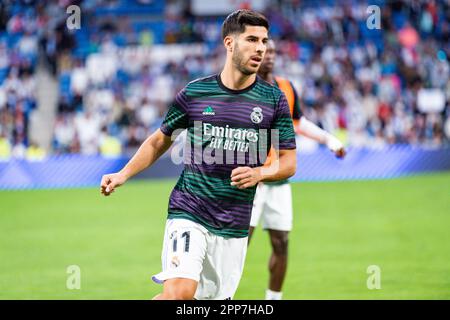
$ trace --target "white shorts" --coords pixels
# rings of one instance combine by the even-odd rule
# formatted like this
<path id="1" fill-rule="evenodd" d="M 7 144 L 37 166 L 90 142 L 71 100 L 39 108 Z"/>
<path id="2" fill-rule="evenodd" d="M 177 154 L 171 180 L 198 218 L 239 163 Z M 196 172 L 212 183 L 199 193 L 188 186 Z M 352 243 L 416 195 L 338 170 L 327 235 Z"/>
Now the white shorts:
<path id="1" fill-rule="evenodd" d="M 262 225 L 263 229 L 268 229 L 282 231 L 291 231 L 293 218 L 292 199 L 291 187 L 289 183 L 278 185 L 263 184 L 259 183 L 257 188 L 253 204 L 250 226 L 255 228 L 258 224 L 260 219 L 262 220 Z"/>
<path id="2" fill-rule="evenodd" d="M 153 276 L 153 281 L 162 284 L 165 280 L 173 278 L 187 278 L 199 282 L 194 298 L 198 300 L 220 300 L 233 298 L 238 286 L 243 270 L 247 247 L 248 237 L 240 238 L 226 238 L 215 235 L 199 224 L 186 219 L 168 219 L 166 225 L 162 254 L 162 272 Z"/>

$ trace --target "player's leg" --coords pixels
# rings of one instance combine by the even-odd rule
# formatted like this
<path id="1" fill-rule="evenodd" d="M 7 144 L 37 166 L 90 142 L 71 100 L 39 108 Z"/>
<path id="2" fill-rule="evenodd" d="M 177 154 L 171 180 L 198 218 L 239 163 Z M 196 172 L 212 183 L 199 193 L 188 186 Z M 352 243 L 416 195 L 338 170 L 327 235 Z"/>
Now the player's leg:
<path id="1" fill-rule="evenodd" d="M 181 219 L 171 219 L 167 221 L 162 253 L 161 257 L 162 263 L 162 271 L 152 277 L 153 281 L 163 285 L 163 292 L 153 299 L 193 299 L 196 291 L 202 270 L 206 252 L 206 236 L 207 230 L 200 225 L 189 220 Z"/>
<path id="2" fill-rule="evenodd" d="M 265 198 L 266 200 L 265 194 L 267 191 L 267 187 L 263 183 L 259 183 L 257 187 L 253 203 L 251 218 L 249 231 L 248 244 L 249 244 L 252 236 L 256 227 L 257 226 L 262 215 L 263 215 L 265 203 Z"/>
<path id="3" fill-rule="evenodd" d="M 163 288 L 163 292 L 152 299 L 155 300 L 192 300 L 194 297 L 197 288 L 198 282 L 194 280 L 185 278 L 173 278 L 164 281 Z"/>
<path id="4" fill-rule="evenodd" d="M 270 239 L 272 247 L 272 253 L 269 262 L 270 279 L 269 280 L 269 290 L 273 292 L 281 292 L 283 283 L 285 276 L 287 268 L 288 256 L 288 236 L 289 232 L 285 231 L 272 230 L 268 230 L 270 235 Z"/>
<path id="5" fill-rule="evenodd" d="M 263 222 L 263 228 L 269 230 L 269 234 L 271 242 L 272 252 L 269 261 L 269 271 L 270 273 L 269 286 L 266 292 L 266 299 L 271 300 L 277 300 L 282 298 L 282 287 L 286 274 L 288 259 L 288 238 L 289 232 L 292 228 L 292 221 L 293 217 L 292 208 L 291 186 L 287 183 L 280 185 L 269 185 L 269 189 L 266 195 L 267 199 L 267 207 L 264 213 Z"/>

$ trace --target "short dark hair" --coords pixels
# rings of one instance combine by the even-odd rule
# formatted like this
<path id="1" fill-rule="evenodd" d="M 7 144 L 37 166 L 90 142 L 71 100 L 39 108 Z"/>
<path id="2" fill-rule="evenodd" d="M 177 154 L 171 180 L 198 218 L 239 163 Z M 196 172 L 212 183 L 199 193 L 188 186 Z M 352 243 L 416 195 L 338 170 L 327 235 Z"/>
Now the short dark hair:
<path id="1" fill-rule="evenodd" d="M 227 36 L 234 33 L 241 33 L 245 32 L 245 25 L 256 26 L 262 26 L 269 30 L 269 23 L 265 16 L 257 12 L 249 10 L 244 9 L 240 9 L 233 12 L 229 14 L 223 23 L 222 28 L 222 37 L 223 39 Z"/>

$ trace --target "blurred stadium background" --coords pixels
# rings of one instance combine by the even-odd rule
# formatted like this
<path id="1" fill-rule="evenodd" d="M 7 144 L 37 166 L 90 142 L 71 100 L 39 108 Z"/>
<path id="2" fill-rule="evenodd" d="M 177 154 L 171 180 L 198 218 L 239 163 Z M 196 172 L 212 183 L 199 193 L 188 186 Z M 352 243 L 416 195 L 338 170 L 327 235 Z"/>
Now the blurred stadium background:
<path id="1" fill-rule="evenodd" d="M 0 299 L 149 299 L 161 289 L 150 281 L 150 274 L 158 271 L 168 196 L 182 167 L 173 163 L 168 155 L 109 199 L 101 198 L 97 188 L 101 175 L 119 169 L 149 134 L 158 128 L 174 95 L 190 80 L 219 71 L 224 60 L 220 31 L 224 16 L 238 8 L 251 8 L 264 13 L 271 22 L 271 35 L 277 42 L 276 73 L 291 80 L 300 94 L 304 113 L 308 118 L 344 141 L 349 151 L 346 160 L 338 161 L 325 148 L 298 136 L 298 171 L 293 180 L 295 227 L 291 236 L 289 268 L 284 293 L 286 299 L 408 299 L 450 298 L 450 191 L 450 2 L 445 0 L 378 1 L 325 0 L 181 1 L 159 0 L 13 1 L 3 0 L 0 5 Z M 248 255 L 244 274 L 236 299 L 262 299 L 266 287 L 269 243 L 265 233 L 257 232 Z M 369 290 L 366 285 L 368 265 L 379 265 L 382 273 L 382 290 Z M 81 290 L 68 290 L 66 267 L 77 264 L 82 269 Z M 368 29 L 368 5 L 378 5 L 381 10 L 381 29 Z M 81 28 L 70 30 L 67 25 L 69 5 L 80 6 Z"/>

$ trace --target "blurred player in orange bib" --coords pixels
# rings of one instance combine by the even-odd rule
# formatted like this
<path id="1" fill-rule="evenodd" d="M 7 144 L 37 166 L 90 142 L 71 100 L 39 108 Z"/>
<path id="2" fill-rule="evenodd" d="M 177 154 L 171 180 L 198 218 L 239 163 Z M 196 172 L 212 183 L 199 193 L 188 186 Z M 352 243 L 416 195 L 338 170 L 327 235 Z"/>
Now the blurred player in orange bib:
<path id="1" fill-rule="evenodd" d="M 287 179 L 271 183 L 259 183 L 253 204 L 249 235 L 249 241 L 255 228 L 261 219 L 263 229 L 268 230 L 270 237 L 272 249 L 272 253 L 269 262 L 270 279 L 266 295 L 266 300 L 280 300 L 282 297 L 282 287 L 286 272 L 288 255 L 288 235 L 292 227 L 293 214 L 292 203 L 291 187 Z M 335 137 L 317 126 L 302 115 L 298 94 L 290 81 L 284 78 L 273 76 L 273 70 L 276 53 L 275 42 L 269 39 L 265 56 L 258 73 L 264 80 L 278 87 L 285 95 L 288 102 L 296 133 L 307 137 L 327 146 L 337 157 L 342 158 L 345 156 L 345 150 L 341 142 Z M 273 150 L 271 150 L 266 163 L 267 166 L 271 162 L 274 156 Z"/>

